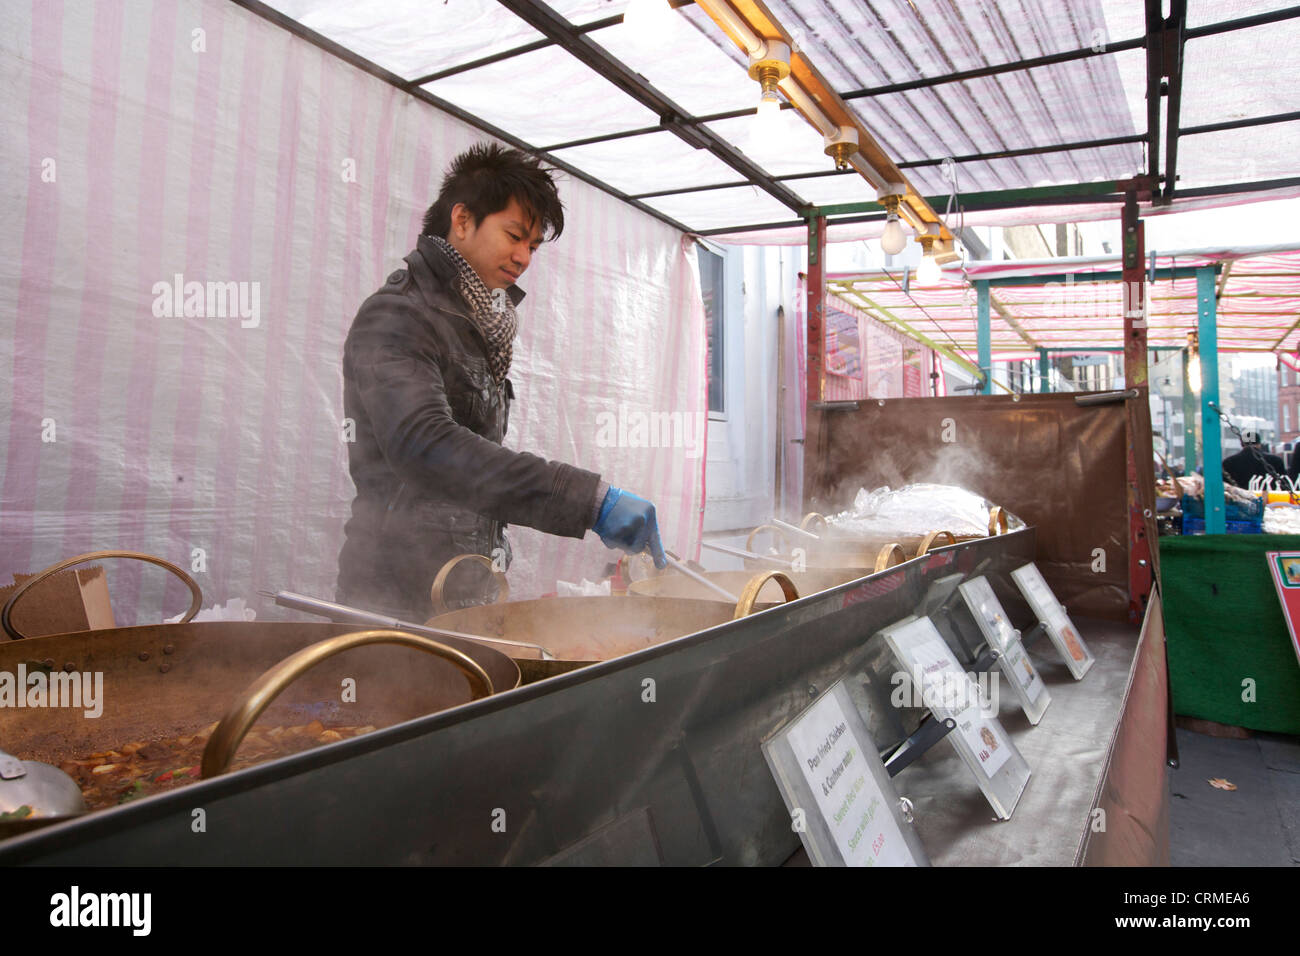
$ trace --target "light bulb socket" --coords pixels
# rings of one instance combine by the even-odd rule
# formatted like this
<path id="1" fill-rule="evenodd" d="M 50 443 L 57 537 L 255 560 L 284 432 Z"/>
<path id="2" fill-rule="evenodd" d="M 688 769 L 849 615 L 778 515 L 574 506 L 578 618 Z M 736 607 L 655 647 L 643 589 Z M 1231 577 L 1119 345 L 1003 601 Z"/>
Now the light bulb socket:
<path id="1" fill-rule="evenodd" d="M 850 157 L 859 151 L 858 132 L 856 128 L 851 126 L 839 126 L 833 134 L 825 137 L 825 153 L 833 158 L 837 170 L 844 170 L 848 168 Z"/>
<path id="2" fill-rule="evenodd" d="M 791 71 L 790 61 L 791 53 L 789 46 L 782 41 L 769 39 L 765 41 L 763 51 L 750 57 L 749 76 L 760 83 L 764 93 L 775 90 L 779 82 L 789 76 Z"/>

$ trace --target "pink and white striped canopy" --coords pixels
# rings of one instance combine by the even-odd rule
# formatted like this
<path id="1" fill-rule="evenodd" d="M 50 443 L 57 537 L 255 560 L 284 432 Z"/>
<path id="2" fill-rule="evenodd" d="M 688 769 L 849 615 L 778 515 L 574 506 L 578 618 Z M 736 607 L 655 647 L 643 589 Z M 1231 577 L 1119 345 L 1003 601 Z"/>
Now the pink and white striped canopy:
<path id="1" fill-rule="evenodd" d="M 1116 256 L 1081 259 L 1020 260 L 946 265 L 940 284 L 924 288 L 911 281 L 905 292 L 901 272 L 829 276 L 829 289 L 898 328 L 907 328 L 973 357 L 977 346 L 976 280 L 1039 276 L 1041 282 L 1024 285 L 992 285 L 990 321 L 991 341 L 994 352 L 1032 354 L 1039 348 L 1080 351 L 1123 347 L 1123 289 L 1120 281 L 1098 277 L 1121 272 L 1121 262 Z M 1244 250 L 1201 250 L 1157 255 L 1156 269 L 1210 267 L 1216 269 L 1218 346 L 1221 351 L 1296 351 L 1300 346 L 1300 249 L 1270 247 Z M 1197 278 L 1193 276 L 1157 280 L 1147 286 L 1149 348 L 1175 348 L 1185 346 L 1188 332 L 1197 329 Z"/>

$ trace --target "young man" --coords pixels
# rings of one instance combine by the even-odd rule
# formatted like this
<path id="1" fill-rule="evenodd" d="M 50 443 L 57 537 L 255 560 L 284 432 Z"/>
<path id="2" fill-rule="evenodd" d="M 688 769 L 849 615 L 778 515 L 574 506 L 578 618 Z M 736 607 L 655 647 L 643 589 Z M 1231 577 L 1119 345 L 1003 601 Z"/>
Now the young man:
<path id="1" fill-rule="evenodd" d="M 660 568 L 666 564 L 652 503 L 606 484 L 593 472 L 502 447 L 513 389 L 508 376 L 516 330 L 515 308 L 524 296 L 516 284 L 544 239 L 555 239 L 563 229 L 563 208 L 549 171 L 523 152 L 480 144 L 453 160 L 436 201 L 428 210 L 417 246 L 383 287 L 362 304 L 344 344 L 344 414 L 355 423 L 355 441 L 349 445 L 349 469 L 357 491 L 339 559 L 337 601 L 418 621 L 431 614 L 430 586 L 441 566 L 460 553 L 511 555 L 504 534 L 506 524 L 519 524 L 578 539 L 593 528 L 607 546 L 636 554 L 648 548 Z M 453 596 L 456 603 L 477 603 L 490 597 L 479 588 Z"/>

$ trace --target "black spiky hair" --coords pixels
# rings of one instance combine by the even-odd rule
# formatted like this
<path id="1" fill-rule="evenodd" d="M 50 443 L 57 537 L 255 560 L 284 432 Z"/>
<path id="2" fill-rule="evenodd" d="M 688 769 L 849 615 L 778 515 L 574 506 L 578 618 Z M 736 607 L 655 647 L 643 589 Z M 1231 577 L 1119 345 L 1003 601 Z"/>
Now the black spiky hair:
<path id="1" fill-rule="evenodd" d="M 561 234 L 564 224 L 563 206 L 550 170 L 542 167 L 539 159 L 522 151 L 491 143 L 480 143 L 467 150 L 452 161 L 444 177 L 438 198 L 425 214 L 422 231 L 428 236 L 446 238 L 450 232 L 452 208 L 458 203 L 464 203 L 477 224 L 485 217 L 505 209 L 512 197 L 529 213 L 540 221 L 544 240 L 553 240 Z"/>

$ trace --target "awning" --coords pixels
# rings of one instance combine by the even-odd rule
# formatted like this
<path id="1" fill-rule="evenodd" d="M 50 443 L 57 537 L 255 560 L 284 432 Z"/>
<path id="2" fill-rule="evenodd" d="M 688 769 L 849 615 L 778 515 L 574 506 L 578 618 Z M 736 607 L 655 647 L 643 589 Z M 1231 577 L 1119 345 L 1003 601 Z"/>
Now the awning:
<path id="1" fill-rule="evenodd" d="M 977 330 L 975 282 L 990 280 L 990 328 L 992 349 L 1003 359 L 1038 355 L 1038 350 L 1071 351 L 1123 348 L 1123 290 L 1119 275 L 1123 266 L 1118 256 L 977 262 L 946 266 L 939 285 L 920 287 L 897 270 L 858 275 L 828 274 L 827 291 L 866 310 L 887 324 L 919 339 L 927 338 L 974 360 Z M 1217 322 L 1219 351 L 1295 351 L 1300 345 L 1300 250 L 1292 247 L 1261 247 L 1235 250 L 1198 250 L 1156 254 L 1155 271 L 1175 270 L 1175 278 L 1157 278 L 1147 289 L 1148 348 L 1181 348 L 1197 325 L 1196 276 L 1191 270 L 1203 267 L 1217 268 Z"/>

